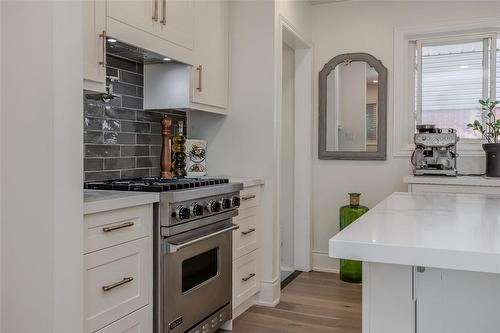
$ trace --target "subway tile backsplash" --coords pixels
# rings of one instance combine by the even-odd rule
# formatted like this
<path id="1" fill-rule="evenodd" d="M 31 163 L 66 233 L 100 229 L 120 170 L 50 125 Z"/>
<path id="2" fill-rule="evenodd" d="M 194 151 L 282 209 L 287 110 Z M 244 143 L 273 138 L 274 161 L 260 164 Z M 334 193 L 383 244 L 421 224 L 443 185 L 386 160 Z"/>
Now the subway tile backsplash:
<path id="1" fill-rule="evenodd" d="M 85 180 L 89 181 L 152 176 L 158 176 L 160 171 L 159 167 L 161 151 L 161 130 L 160 119 L 166 114 L 170 115 L 173 121 L 172 132 L 174 136 L 177 132 L 176 123 L 181 120 L 186 124 L 186 112 L 178 110 L 143 110 L 143 87 L 144 81 L 142 64 L 108 54 L 107 59 L 107 74 L 114 77 L 118 77 L 118 81 L 113 83 L 114 93 L 119 96 L 107 103 L 84 96 L 84 149 L 85 155 L 84 162 Z"/>

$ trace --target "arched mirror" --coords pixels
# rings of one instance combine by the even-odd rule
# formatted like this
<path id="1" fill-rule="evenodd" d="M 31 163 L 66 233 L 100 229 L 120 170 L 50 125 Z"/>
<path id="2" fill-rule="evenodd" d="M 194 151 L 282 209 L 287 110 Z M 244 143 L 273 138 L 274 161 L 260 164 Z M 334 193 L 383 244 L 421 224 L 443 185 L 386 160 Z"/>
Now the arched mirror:
<path id="1" fill-rule="evenodd" d="M 330 60 L 319 73 L 319 159 L 368 160 L 386 160 L 386 125 L 387 103 L 387 70 L 380 61 L 371 55 L 364 53 L 351 53 L 337 56 Z"/>

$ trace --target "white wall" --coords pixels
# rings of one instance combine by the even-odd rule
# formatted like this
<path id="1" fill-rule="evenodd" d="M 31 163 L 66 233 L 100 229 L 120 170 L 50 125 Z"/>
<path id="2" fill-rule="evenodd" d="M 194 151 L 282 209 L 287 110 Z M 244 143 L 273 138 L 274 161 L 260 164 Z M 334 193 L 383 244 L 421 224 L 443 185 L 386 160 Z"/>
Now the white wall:
<path id="1" fill-rule="evenodd" d="M 1 275 L 1 332 L 10 333 L 49 332 L 82 332 L 82 232 L 83 228 L 82 169 L 82 78 L 81 1 L 1 1 L 1 112 L 0 116 L 1 170 Z"/>
<path id="2" fill-rule="evenodd" d="M 402 180 L 403 176 L 409 173 L 409 163 L 407 158 L 393 158 L 392 136 L 393 132 L 393 71 L 394 57 L 393 50 L 394 28 L 399 27 L 421 25 L 450 21 L 460 21 L 472 19 L 499 17 L 499 1 L 354 1 L 327 4 L 320 4 L 312 6 L 312 36 L 315 47 L 314 58 L 316 92 L 318 79 L 317 74 L 325 63 L 335 56 L 346 52 L 368 52 L 380 60 L 388 69 L 388 146 L 387 161 L 321 161 L 317 159 L 317 92 L 315 95 L 315 137 L 313 144 L 315 151 L 315 158 L 313 162 L 313 199 L 314 241 L 313 264 L 315 269 L 332 270 L 338 269 L 338 263 L 326 255 L 328 239 L 338 231 L 338 208 L 347 202 L 347 192 L 362 192 L 361 202 L 369 207 L 373 206 L 393 191 L 406 191 Z"/>
<path id="3" fill-rule="evenodd" d="M 276 148 L 278 118 L 276 110 L 277 104 L 277 89 L 281 80 L 276 78 L 276 68 L 281 66 L 281 37 L 277 38 L 278 20 L 280 15 L 307 37 L 310 35 L 310 6 L 308 1 L 242 1 L 230 1 L 229 44 L 230 51 L 229 58 L 229 115 L 221 116 L 193 111 L 188 115 L 189 137 L 208 139 L 207 158 L 207 171 L 213 175 L 246 176 L 257 176 L 265 179 L 262 198 L 262 211 L 260 239 L 261 248 L 259 253 L 262 291 L 258 297 L 259 303 L 267 305 L 275 305 L 279 300 L 279 231 L 277 219 L 276 184 Z"/>

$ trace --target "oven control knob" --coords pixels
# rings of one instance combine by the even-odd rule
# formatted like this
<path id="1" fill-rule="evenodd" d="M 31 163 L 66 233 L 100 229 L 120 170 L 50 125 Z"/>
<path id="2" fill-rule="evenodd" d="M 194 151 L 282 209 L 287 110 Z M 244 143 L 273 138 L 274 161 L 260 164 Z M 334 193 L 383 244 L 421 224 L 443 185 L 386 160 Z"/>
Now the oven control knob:
<path id="1" fill-rule="evenodd" d="M 203 214 L 204 209 L 203 206 L 196 203 L 190 207 L 190 212 L 192 216 L 202 216 Z"/>
<path id="2" fill-rule="evenodd" d="M 182 206 L 178 206 L 176 209 L 175 214 L 177 220 L 179 221 L 187 219 L 189 219 L 191 215 L 190 210 L 187 208 Z"/>
<path id="3" fill-rule="evenodd" d="M 221 206 L 220 202 L 214 201 L 215 200 L 210 200 L 207 205 L 207 210 L 211 213 L 213 213 L 220 212 L 221 208 Z"/>
<path id="4" fill-rule="evenodd" d="M 239 207 L 241 201 L 239 196 L 234 196 L 231 198 L 232 206 L 235 207 Z"/>
<path id="5" fill-rule="evenodd" d="M 231 208 L 232 203 L 231 199 L 225 198 L 221 200 L 220 201 L 220 202 L 222 209 L 227 209 Z"/>

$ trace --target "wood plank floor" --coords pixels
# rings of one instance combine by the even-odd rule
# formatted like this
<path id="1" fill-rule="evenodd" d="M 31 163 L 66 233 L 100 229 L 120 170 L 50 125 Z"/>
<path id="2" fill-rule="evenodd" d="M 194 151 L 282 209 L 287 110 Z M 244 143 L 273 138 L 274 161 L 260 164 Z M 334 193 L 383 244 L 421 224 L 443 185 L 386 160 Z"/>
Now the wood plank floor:
<path id="1" fill-rule="evenodd" d="M 301 274 L 286 287 L 282 291 L 281 302 L 274 308 L 254 306 L 236 319 L 232 333 L 361 333 L 361 285 L 341 282 L 337 274 L 314 272 Z"/>

